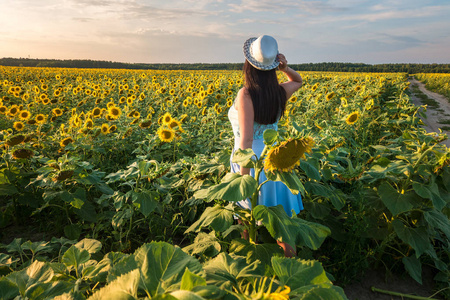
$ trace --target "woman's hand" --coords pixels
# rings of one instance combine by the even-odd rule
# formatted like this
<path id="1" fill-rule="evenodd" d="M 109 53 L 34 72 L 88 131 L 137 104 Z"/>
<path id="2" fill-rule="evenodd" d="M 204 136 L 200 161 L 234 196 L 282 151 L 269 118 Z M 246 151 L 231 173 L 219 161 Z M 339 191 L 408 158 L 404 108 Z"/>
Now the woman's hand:
<path id="1" fill-rule="evenodd" d="M 287 61 L 284 55 L 280 53 L 277 56 L 277 58 L 279 62 L 279 67 L 278 65 L 279 70 L 284 72 L 286 71 L 288 67 L 287 65 Z"/>

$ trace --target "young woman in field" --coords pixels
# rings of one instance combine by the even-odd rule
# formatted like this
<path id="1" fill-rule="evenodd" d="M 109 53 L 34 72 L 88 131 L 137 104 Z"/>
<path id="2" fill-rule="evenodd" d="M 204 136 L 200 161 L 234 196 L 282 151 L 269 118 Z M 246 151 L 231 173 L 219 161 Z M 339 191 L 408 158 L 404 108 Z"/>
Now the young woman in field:
<path id="1" fill-rule="evenodd" d="M 276 40 L 270 36 L 264 35 L 257 38 L 249 38 L 244 45 L 244 55 L 246 59 L 244 65 L 244 86 L 238 93 L 234 103 L 230 108 L 228 116 L 232 126 L 235 139 L 234 150 L 252 148 L 258 158 L 264 149 L 263 131 L 270 128 L 277 131 L 279 119 L 283 116 L 287 101 L 302 85 L 302 76 L 288 66 L 285 56 L 278 52 L 278 46 Z M 281 204 L 289 216 L 293 210 L 298 214 L 303 208 L 301 194 L 295 195 L 281 182 L 269 181 L 263 185 L 258 198 L 258 205 L 275 206 Z M 235 173 L 254 175 L 253 169 L 241 168 L 237 163 L 231 163 L 231 171 Z M 291 257 L 297 253 L 292 246 L 281 242 L 277 242 L 285 251 L 285 256 Z M 276 67 L 287 75 L 288 81 L 280 84 L 277 78 Z M 237 202 L 240 207 L 251 209 L 250 199 Z M 259 179 L 260 183 L 267 179 L 263 171 Z"/>

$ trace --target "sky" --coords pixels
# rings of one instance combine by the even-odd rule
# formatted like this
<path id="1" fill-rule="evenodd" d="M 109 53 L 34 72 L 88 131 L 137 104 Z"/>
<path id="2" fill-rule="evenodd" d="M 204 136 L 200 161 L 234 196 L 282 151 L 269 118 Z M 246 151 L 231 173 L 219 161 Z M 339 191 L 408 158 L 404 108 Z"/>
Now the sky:
<path id="1" fill-rule="evenodd" d="M 285 55 L 289 63 L 345 62 L 375 64 L 388 63 L 450 63 L 450 1 L 400 0 L 367 1 L 361 0 L 215 0 L 0 0 L 0 57 L 15 57 L 49 59 L 87 59 L 134 63 L 240 63 L 244 61 L 242 47 L 246 39 L 264 34 L 271 35 L 278 41 L 279 51 Z"/>

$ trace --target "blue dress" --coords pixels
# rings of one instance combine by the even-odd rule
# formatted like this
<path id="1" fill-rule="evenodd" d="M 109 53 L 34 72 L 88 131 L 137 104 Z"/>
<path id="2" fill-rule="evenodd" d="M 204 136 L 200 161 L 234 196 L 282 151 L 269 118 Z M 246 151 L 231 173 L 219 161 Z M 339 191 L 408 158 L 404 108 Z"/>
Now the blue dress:
<path id="1" fill-rule="evenodd" d="M 292 211 L 293 209 L 297 215 L 303 208 L 303 204 L 301 198 L 301 194 L 293 195 L 284 183 L 280 182 L 269 181 L 262 186 L 258 196 L 258 205 L 273 206 L 281 204 L 284 208 L 289 217 L 292 215 Z M 233 103 L 228 112 L 228 117 L 232 126 L 235 139 L 233 153 L 230 158 L 231 172 L 236 173 L 240 173 L 240 166 L 236 163 L 232 163 L 232 160 L 235 150 L 239 149 L 240 135 L 238 119 L 238 113 Z M 278 120 L 276 123 L 265 125 L 254 122 L 252 149 L 259 158 L 265 146 L 263 139 L 263 133 L 267 128 L 278 130 Z M 237 202 L 236 204 L 245 209 L 251 209 L 251 204 L 250 199 L 245 199 Z M 259 184 L 267 179 L 264 172 L 261 172 L 259 178 Z M 250 169 L 250 175 L 254 177 L 254 169 Z"/>

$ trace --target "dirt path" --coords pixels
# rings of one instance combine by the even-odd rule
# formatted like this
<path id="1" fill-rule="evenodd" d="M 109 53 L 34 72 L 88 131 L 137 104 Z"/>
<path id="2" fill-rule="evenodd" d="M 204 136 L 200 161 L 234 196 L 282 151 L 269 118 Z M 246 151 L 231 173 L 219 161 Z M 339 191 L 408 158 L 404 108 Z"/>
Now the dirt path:
<path id="1" fill-rule="evenodd" d="M 424 104 L 420 98 L 414 93 L 414 87 L 417 86 L 422 93 L 432 100 L 436 101 L 437 107 L 433 107 L 428 105 L 426 111 L 422 108 L 419 110 L 424 111 L 427 117 L 426 119 L 422 118 L 425 125 L 424 127 L 428 133 L 439 133 L 439 128 L 449 127 L 449 124 L 442 124 L 438 121 L 446 120 L 450 120 L 450 104 L 449 100 L 445 97 L 439 94 L 430 91 L 426 89 L 423 83 L 413 78 L 414 79 L 409 79 L 410 85 L 411 96 L 411 100 L 414 104 L 419 106 Z M 446 130 L 442 130 L 442 132 L 447 134 L 449 137 L 449 139 L 440 142 L 448 147 L 450 147 L 450 135 L 450 131 Z"/>

